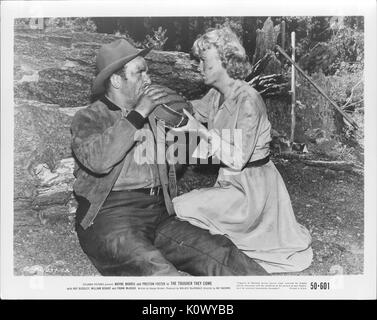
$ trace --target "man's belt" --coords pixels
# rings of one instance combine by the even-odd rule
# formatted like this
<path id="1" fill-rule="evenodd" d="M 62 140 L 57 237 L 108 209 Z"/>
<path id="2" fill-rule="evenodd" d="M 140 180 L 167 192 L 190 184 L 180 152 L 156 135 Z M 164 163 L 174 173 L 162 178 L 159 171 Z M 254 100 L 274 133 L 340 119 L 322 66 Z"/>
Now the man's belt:
<path id="1" fill-rule="evenodd" d="M 263 165 L 268 163 L 270 159 L 270 158 L 268 155 L 267 157 L 250 162 L 249 162 L 242 168 L 254 167 L 258 167 L 263 166 Z M 228 166 L 221 162 L 220 167 L 228 167 Z"/>
<path id="2" fill-rule="evenodd" d="M 152 196 L 158 196 L 160 193 L 161 187 L 159 186 L 156 187 L 146 188 L 133 189 L 125 190 L 123 191 L 134 192 L 141 193 Z"/>

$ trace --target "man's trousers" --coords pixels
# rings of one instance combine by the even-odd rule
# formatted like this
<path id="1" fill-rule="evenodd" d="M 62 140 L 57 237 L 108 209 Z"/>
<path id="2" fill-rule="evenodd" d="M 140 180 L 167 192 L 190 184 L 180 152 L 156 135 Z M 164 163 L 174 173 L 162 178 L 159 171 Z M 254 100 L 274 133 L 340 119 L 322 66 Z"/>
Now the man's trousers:
<path id="1" fill-rule="evenodd" d="M 93 224 L 84 230 L 79 223 L 89 208 L 89 202 L 84 198 L 78 197 L 79 206 L 76 215 L 76 229 L 81 247 L 101 274 L 107 276 L 181 276 L 178 270 L 199 276 L 266 275 L 266 271 L 253 260 L 244 254 L 225 236 L 217 235 L 212 235 L 206 230 L 201 229 L 167 214 L 162 195 L 152 195 L 131 191 L 113 191 L 109 195 L 95 219 Z"/>

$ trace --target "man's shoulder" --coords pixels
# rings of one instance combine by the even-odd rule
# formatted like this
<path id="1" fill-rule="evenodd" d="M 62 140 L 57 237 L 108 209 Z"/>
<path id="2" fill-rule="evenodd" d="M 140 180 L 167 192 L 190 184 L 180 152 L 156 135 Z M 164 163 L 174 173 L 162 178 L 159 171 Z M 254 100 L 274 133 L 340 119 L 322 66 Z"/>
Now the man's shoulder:
<path id="1" fill-rule="evenodd" d="M 99 100 L 97 100 L 85 108 L 82 109 L 76 112 L 72 120 L 71 127 L 72 132 L 76 132 L 78 130 L 83 130 L 83 128 L 88 128 L 108 126 L 112 124 L 114 120 L 114 116 L 111 113 L 106 104 Z"/>
<path id="2" fill-rule="evenodd" d="M 100 100 L 96 100 L 85 108 L 84 108 L 80 110 L 75 114 L 74 118 L 88 117 L 93 118 L 91 117 L 107 116 L 109 111 L 108 108 L 105 103 L 104 103 Z"/>
<path id="3" fill-rule="evenodd" d="M 105 109 L 108 109 L 105 103 L 104 103 L 100 100 L 95 100 L 95 101 L 91 103 L 91 104 L 84 108 L 80 110 L 81 113 L 96 112 L 103 112 L 107 110 Z"/>

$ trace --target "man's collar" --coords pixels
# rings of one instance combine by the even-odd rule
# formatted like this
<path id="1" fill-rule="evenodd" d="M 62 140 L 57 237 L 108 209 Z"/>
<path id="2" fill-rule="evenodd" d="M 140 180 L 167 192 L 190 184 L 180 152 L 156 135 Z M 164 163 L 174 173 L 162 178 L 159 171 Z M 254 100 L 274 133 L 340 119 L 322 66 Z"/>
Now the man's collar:
<path id="1" fill-rule="evenodd" d="M 121 108 L 108 99 L 104 94 L 100 99 L 100 101 L 104 103 L 110 110 L 115 111 L 121 110 Z"/>

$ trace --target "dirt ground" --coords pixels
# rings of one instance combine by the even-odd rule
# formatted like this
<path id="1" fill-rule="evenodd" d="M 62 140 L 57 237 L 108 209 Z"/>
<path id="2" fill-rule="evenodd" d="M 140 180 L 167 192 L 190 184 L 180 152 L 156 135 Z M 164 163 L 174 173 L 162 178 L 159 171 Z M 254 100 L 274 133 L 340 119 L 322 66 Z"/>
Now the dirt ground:
<path id="1" fill-rule="evenodd" d="M 274 161 L 288 188 L 297 220 L 309 229 L 312 236 L 312 246 L 314 253 L 314 259 L 312 265 L 302 272 L 293 275 L 328 275 L 337 273 L 352 274 L 363 274 L 364 228 L 364 180 L 362 176 L 347 172 L 329 170 L 321 167 L 308 166 L 297 160 L 286 160 L 279 158 Z M 34 274 L 84 276 L 90 276 L 99 275 L 80 248 L 74 228 L 74 216 L 67 213 L 67 208 L 58 206 L 48 216 L 41 220 L 36 212 L 25 209 L 14 212 L 18 217 L 23 216 L 24 222 L 15 224 L 14 237 L 14 275 L 29 275 Z M 180 192 L 200 186 L 211 186 L 216 178 L 216 172 L 208 167 L 190 167 L 185 173 L 180 181 Z"/>

